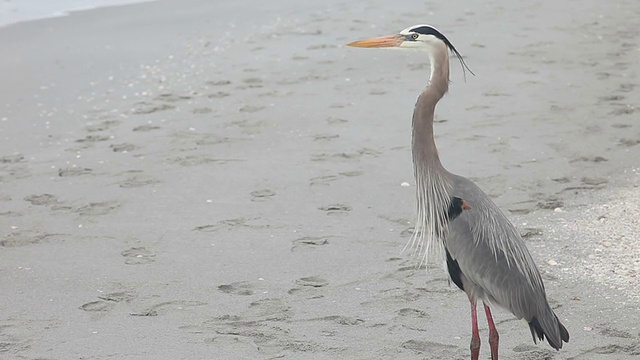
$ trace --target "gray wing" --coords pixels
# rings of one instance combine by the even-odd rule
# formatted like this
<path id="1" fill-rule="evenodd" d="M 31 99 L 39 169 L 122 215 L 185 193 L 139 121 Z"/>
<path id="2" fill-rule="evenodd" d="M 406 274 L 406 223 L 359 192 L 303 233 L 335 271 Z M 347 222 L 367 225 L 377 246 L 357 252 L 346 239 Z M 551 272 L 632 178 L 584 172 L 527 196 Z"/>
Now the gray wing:
<path id="1" fill-rule="evenodd" d="M 514 226 L 484 192 L 468 179 L 454 175 L 454 195 L 462 198 L 471 206 L 470 210 L 464 212 L 449 225 L 449 233 L 445 240 L 445 245 L 452 257 L 457 261 L 469 287 L 468 291 L 474 296 L 510 310 L 516 317 L 526 319 L 534 333 L 534 324 L 539 324 L 540 331 L 538 336 L 546 335 L 549 343 L 557 348 L 562 346 L 562 338 L 568 340 L 568 335 L 549 306 L 541 276 L 523 240 Z"/>

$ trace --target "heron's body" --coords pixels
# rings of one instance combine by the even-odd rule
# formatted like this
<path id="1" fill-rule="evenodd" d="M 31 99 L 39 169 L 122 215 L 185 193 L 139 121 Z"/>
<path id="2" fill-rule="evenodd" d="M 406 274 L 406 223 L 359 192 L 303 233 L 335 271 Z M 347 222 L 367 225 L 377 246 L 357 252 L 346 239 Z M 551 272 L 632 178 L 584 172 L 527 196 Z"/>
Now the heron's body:
<path id="1" fill-rule="evenodd" d="M 472 308 L 472 359 L 478 359 L 480 342 L 477 325 L 476 305 L 477 299 L 483 301 L 489 325 L 492 359 L 498 360 L 498 336 L 488 305 L 498 305 L 511 311 L 516 317 L 525 319 L 529 324 L 534 340 L 546 338 L 552 348 L 559 349 L 569 340 L 569 335 L 548 304 L 544 287 L 540 274 L 518 231 L 487 195 L 469 179 L 448 172 L 441 164 L 434 139 L 433 121 L 436 104 L 448 90 L 449 80 L 449 50 L 453 51 L 464 65 L 462 59 L 451 43 L 435 28 L 425 25 L 418 25 L 403 30 L 400 34 L 360 41 L 348 45 L 364 47 L 403 47 L 427 50 L 431 64 L 431 74 L 428 85 L 418 98 L 413 115 L 413 133 L 412 150 L 416 182 L 417 210 L 416 235 L 413 240 L 414 247 L 426 257 L 432 249 L 446 259 L 448 271 L 453 282 L 468 295 Z M 463 198 L 472 209 L 451 216 L 451 198 Z"/>

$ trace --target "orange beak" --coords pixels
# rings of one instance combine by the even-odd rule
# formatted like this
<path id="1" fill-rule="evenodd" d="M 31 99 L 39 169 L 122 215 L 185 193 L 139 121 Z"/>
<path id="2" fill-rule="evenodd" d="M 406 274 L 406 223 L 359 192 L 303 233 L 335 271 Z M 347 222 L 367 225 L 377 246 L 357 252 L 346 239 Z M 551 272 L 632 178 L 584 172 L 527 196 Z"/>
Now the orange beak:
<path id="1" fill-rule="evenodd" d="M 374 48 L 395 47 L 400 46 L 404 40 L 401 36 L 395 35 L 384 36 L 378 37 L 352 42 L 346 45 L 353 47 Z"/>
<path id="2" fill-rule="evenodd" d="M 471 208 L 468 203 L 464 200 L 462 202 L 462 208 L 463 210 L 467 210 L 471 209 Z"/>

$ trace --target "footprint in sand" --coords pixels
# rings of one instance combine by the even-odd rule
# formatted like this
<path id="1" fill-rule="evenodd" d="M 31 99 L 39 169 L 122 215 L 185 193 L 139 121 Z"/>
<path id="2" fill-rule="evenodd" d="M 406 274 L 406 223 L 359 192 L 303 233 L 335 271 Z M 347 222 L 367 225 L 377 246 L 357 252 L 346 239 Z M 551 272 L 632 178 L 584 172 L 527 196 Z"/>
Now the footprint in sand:
<path id="1" fill-rule="evenodd" d="M 230 341 L 229 349 L 236 352 L 239 347 L 247 346 L 249 350 L 255 351 L 263 356 L 257 356 L 254 358 L 267 358 L 271 359 L 280 358 L 277 354 L 286 349 L 292 350 L 298 353 L 304 352 L 317 351 L 318 345 L 314 343 L 299 340 L 291 338 L 291 333 L 288 329 L 284 329 L 277 323 L 273 325 L 268 321 L 261 319 L 255 319 L 251 316 L 246 318 L 235 315 L 225 315 L 206 320 L 200 324 L 180 326 L 180 328 L 192 334 L 214 334 L 215 336 L 204 341 L 214 343 L 218 346 L 225 346 L 226 342 Z M 278 321 L 279 317 L 274 320 Z"/>
<path id="2" fill-rule="evenodd" d="M 604 326 L 599 332 L 601 335 L 609 337 L 619 338 L 623 338 L 627 339 L 629 338 L 633 338 L 633 335 L 626 331 L 619 330 L 608 326 Z"/>
<path id="3" fill-rule="evenodd" d="M 147 114 L 173 109 L 176 107 L 171 104 L 177 102 L 190 100 L 192 98 L 189 96 L 184 96 L 172 94 L 161 94 L 153 99 L 153 100 L 161 103 L 147 102 L 140 102 L 136 103 L 131 111 L 134 114 Z"/>
<path id="4" fill-rule="evenodd" d="M 387 91 L 379 89 L 374 89 L 370 91 L 369 94 L 374 95 L 384 95 L 388 92 Z"/>
<path id="5" fill-rule="evenodd" d="M 173 103 L 182 101 L 191 100 L 192 98 L 191 96 L 179 95 L 168 93 L 164 93 L 166 94 L 161 94 L 155 97 L 154 100 Z"/>
<path id="6" fill-rule="evenodd" d="M 319 206 L 319 210 L 326 211 L 328 216 L 329 215 L 341 215 L 346 214 L 352 210 L 352 207 L 348 205 L 342 204 L 330 204 L 332 205 L 328 205 L 320 207 Z"/>
<path id="7" fill-rule="evenodd" d="M 582 156 L 582 157 L 575 158 L 569 161 L 572 163 L 577 162 L 593 162 L 595 163 L 606 162 L 609 160 L 601 156 L 597 156 L 591 157 Z M 551 180 L 555 181 L 557 180 L 553 179 Z"/>
<path id="8" fill-rule="evenodd" d="M 329 281 L 321 277 L 317 276 L 309 276 L 311 277 L 306 277 L 300 278 L 295 281 L 297 285 L 301 286 L 319 288 L 327 286 L 329 283 Z"/>
<path id="9" fill-rule="evenodd" d="M 262 88 L 263 86 L 263 81 L 259 78 L 250 78 L 243 80 L 244 85 L 236 86 L 237 90 L 238 89 L 257 88 Z"/>
<path id="10" fill-rule="evenodd" d="M 399 316 L 417 318 L 430 318 L 429 314 L 422 310 L 415 309 L 411 308 L 405 308 L 398 310 L 398 312 L 397 312 Z"/>
<path id="11" fill-rule="evenodd" d="M 585 185 L 592 186 L 598 186 L 603 185 L 608 183 L 608 180 L 604 178 L 588 177 L 584 177 L 581 179 L 581 183 Z"/>
<path id="12" fill-rule="evenodd" d="M 3 240 L 0 240 L 0 246 L 5 247 L 20 247 L 35 244 L 49 242 L 53 240 L 57 240 L 62 241 L 62 237 L 66 235 L 60 234 L 42 233 L 26 230 L 20 231 L 11 233 L 5 236 Z"/>
<path id="13" fill-rule="evenodd" d="M 207 114 L 213 112 L 213 109 L 212 109 L 208 107 L 202 107 L 200 108 L 194 108 L 192 111 L 193 114 Z"/>
<path id="14" fill-rule="evenodd" d="M 88 135 L 84 137 L 86 138 L 78 139 L 75 141 L 79 143 L 84 143 L 91 144 L 99 142 L 107 141 L 112 139 L 112 137 L 107 135 Z"/>
<path id="15" fill-rule="evenodd" d="M 615 124 L 611 124 L 611 127 L 618 129 L 621 129 L 633 127 L 632 126 L 631 124 L 617 123 L 613 123 Z"/>
<path id="16" fill-rule="evenodd" d="M 320 141 L 325 142 L 330 141 L 336 139 L 340 137 L 338 134 L 317 134 L 312 137 L 313 139 L 313 141 Z"/>
<path id="17" fill-rule="evenodd" d="M 539 228 L 524 228 L 520 233 L 522 238 L 526 240 L 529 239 L 541 236 L 543 235 L 543 230 Z"/>
<path id="18" fill-rule="evenodd" d="M 109 120 L 96 124 L 91 124 L 86 126 L 85 129 L 88 132 L 95 132 L 102 131 L 106 130 L 110 128 L 121 124 L 121 121 L 117 120 Z"/>
<path id="19" fill-rule="evenodd" d="M 228 219 L 219 221 L 215 224 L 209 225 L 198 226 L 193 229 L 195 231 L 209 232 L 213 232 L 223 230 L 230 230 L 243 227 L 247 228 L 256 229 L 263 229 L 272 228 L 272 225 L 259 225 L 251 224 L 247 223 L 258 219 L 259 218 L 236 218 L 234 219 Z"/>
<path id="20" fill-rule="evenodd" d="M 624 92 L 629 92 L 633 91 L 637 84 L 627 83 L 625 84 L 620 84 L 619 89 L 619 91 Z"/>
<path id="21" fill-rule="evenodd" d="M 114 144 L 110 145 L 110 148 L 115 152 L 123 153 L 127 152 L 131 152 L 137 148 L 135 145 L 128 143 L 121 143 L 119 144 Z"/>
<path id="22" fill-rule="evenodd" d="M 305 294 L 310 296 L 310 298 L 320 298 L 324 296 L 316 291 L 328 285 L 329 281 L 321 277 L 317 276 L 298 278 L 295 282 L 297 286 L 292 288 L 288 290 L 288 294 L 292 295 L 299 294 Z"/>
<path id="23" fill-rule="evenodd" d="M 80 307 L 80 309 L 88 312 L 105 312 L 111 309 L 111 308 L 115 305 L 111 303 L 106 301 L 100 300 L 96 301 L 94 301 L 84 304 Z"/>
<path id="24" fill-rule="evenodd" d="M 306 321 L 312 321 L 331 322 L 340 325 L 349 326 L 360 325 L 366 322 L 362 319 L 347 316 L 337 315 L 324 316 L 326 317 L 314 318 Z"/>
<path id="25" fill-rule="evenodd" d="M 6 211 L 8 212 L 2 212 L 1 211 L 0 216 L 9 217 L 20 217 L 24 215 L 21 213 L 10 211 Z"/>
<path id="26" fill-rule="evenodd" d="M 145 247 L 133 247 L 120 253 L 125 259 L 125 264 L 130 265 L 140 265 L 147 264 L 155 262 L 155 257 L 156 255 Z"/>
<path id="27" fill-rule="evenodd" d="M 97 297 L 101 300 L 117 303 L 120 302 L 130 302 L 136 298 L 137 294 L 133 292 L 127 291 L 120 291 L 118 292 L 108 293 Z"/>
<path id="28" fill-rule="evenodd" d="M 252 135 L 259 134 L 264 127 L 266 126 L 266 122 L 262 120 L 244 119 L 239 120 L 235 120 L 225 123 L 225 127 L 231 127 L 231 126 L 240 128 L 243 134 Z"/>
<path id="29" fill-rule="evenodd" d="M 251 201 L 256 202 L 260 202 L 268 200 L 272 197 L 276 195 L 277 194 L 273 191 L 269 189 L 264 189 L 260 190 L 256 190 L 250 193 L 251 197 Z"/>
<path id="30" fill-rule="evenodd" d="M 633 113 L 637 110 L 636 109 L 635 107 L 629 104 L 624 104 L 626 105 L 621 105 L 609 113 L 609 114 L 617 116 L 624 115 L 628 115 Z"/>
<path id="31" fill-rule="evenodd" d="M 175 142 L 185 143 L 191 146 L 194 144 L 199 145 L 213 145 L 231 143 L 235 142 L 253 140 L 249 138 L 232 138 L 219 136 L 211 133 L 203 133 L 180 131 L 176 131 L 171 135 Z"/>
<path id="32" fill-rule="evenodd" d="M 297 239 L 293 241 L 293 245 L 291 249 L 292 252 L 313 250 L 321 246 L 328 245 L 329 243 L 328 238 L 331 236 L 317 237 L 310 237 L 308 236 Z"/>
<path id="33" fill-rule="evenodd" d="M 136 298 L 136 294 L 132 292 L 123 291 L 121 292 L 115 292 L 102 295 L 97 297 L 100 300 L 89 302 L 80 306 L 80 309 L 89 312 L 105 312 L 111 310 L 117 303 L 122 302 L 129 302 Z"/>
<path id="34" fill-rule="evenodd" d="M 138 174 L 129 177 L 123 180 L 118 183 L 121 188 L 137 188 L 146 186 L 160 183 L 161 181 L 153 177 L 146 175 L 142 174 Z"/>
<path id="35" fill-rule="evenodd" d="M 58 176 L 61 177 L 73 177 L 86 175 L 91 174 L 93 170 L 88 168 L 72 167 L 68 167 L 70 168 L 61 169 L 63 168 L 58 169 Z"/>
<path id="36" fill-rule="evenodd" d="M 162 111 L 170 110 L 176 107 L 168 104 L 156 104 L 148 102 L 139 102 L 135 104 L 131 110 L 131 113 L 136 115 L 145 114 L 149 114 Z"/>
<path id="37" fill-rule="evenodd" d="M 459 356 L 454 355 L 457 349 L 460 353 L 463 350 L 453 345 L 443 344 L 435 342 L 419 340 L 409 340 L 401 344 L 402 348 L 414 351 L 421 354 L 428 354 L 434 358 L 438 359 L 443 358 L 458 358 Z"/>
<path id="38" fill-rule="evenodd" d="M 138 126 L 132 129 L 132 131 L 137 132 L 147 132 L 155 130 L 161 129 L 161 127 L 156 125 L 140 125 L 142 126 Z"/>
<path id="39" fill-rule="evenodd" d="M 400 236 L 404 238 L 405 238 L 413 236 L 414 232 L 415 232 L 415 228 L 413 227 L 409 227 L 400 232 Z"/>
<path id="40" fill-rule="evenodd" d="M 209 305 L 205 302 L 200 301 L 180 300 L 164 302 L 149 307 L 137 312 L 130 313 L 131 316 L 139 316 L 143 317 L 150 316 L 156 316 L 167 313 L 172 312 L 181 312 L 188 308 Z"/>
<path id="41" fill-rule="evenodd" d="M 110 213 L 118 209 L 122 204 L 118 201 L 108 201 L 102 202 L 91 203 L 87 205 L 81 206 L 73 211 L 83 216 L 96 216 L 105 215 Z"/>
<path id="42" fill-rule="evenodd" d="M 330 117 L 326 119 L 326 122 L 329 124 L 335 125 L 336 124 L 343 124 L 348 122 L 348 120 L 340 118 Z"/>
<path id="43" fill-rule="evenodd" d="M 248 312 L 244 314 L 253 320 L 266 321 L 282 321 L 290 319 L 294 313 L 289 306 L 281 299 L 275 299 L 271 298 L 269 299 L 262 299 L 251 303 Z"/>
<path id="44" fill-rule="evenodd" d="M 213 93 L 208 95 L 208 98 L 213 99 L 221 98 L 226 97 L 231 95 L 230 93 L 226 92 L 218 91 L 220 92 Z"/>
<path id="45" fill-rule="evenodd" d="M 562 200 L 554 196 L 551 196 L 537 203 L 537 208 L 542 209 L 547 209 L 552 210 L 558 208 L 560 208 L 564 206 L 564 204 Z"/>
<path id="46" fill-rule="evenodd" d="M 605 96 L 599 97 L 599 101 L 602 102 L 617 102 L 621 101 L 625 99 L 625 96 L 621 95 L 609 95 Z"/>
<path id="47" fill-rule="evenodd" d="M 310 186 L 323 185 L 328 185 L 332 182 L 342 179 L 353 177 L 360 176 L 365 173 L 361 171 L 349 171 L 347 172 L 341 172 L 335 175 L 318 176 L 310 179 Z"/>
<path id="48" fill-rule="evenodd" d="M 229 284 L 222 285 L 218 286 L 218 290 L 224 293 L 230 294 L 237 295 L 247 296 L 255 294 L 255 285 L 245 281 L 240 282 L 236 282 Z"/>
<path id="49" fill-rule="evenodd" d="M 227 80 L 212 80 L 210 81 L 206 81 L 205 84 L 212 86 L 223 86 L 230 85 L 231 83 L 231 81 Z"/>
<path id="50" fill-rule="evenodd" d="M 24 156 L 18 153 L 12 155 L 2 156 L 0 158 L 0 164 L 12 164 L 19 163 L 24 161 Z"/>
<path id="51" fill-rule="evenodd" d="M 430 318 L 429 314 L 424 311 L 416 309 L 410 308 L 404 308 L 397 311 L 398 315 L 394 323 L 400 323 L 404 327 L 412 330 L 421 331 L 427 331 L 426 327 L 429 322 L 425 320 Z"/>
<path id="52" fill-rule="evenodd" d="M 0 177 L 0 182 L 5 183 L 12 181 L 31 177 L 32 176 L 30 167 L 26 165 L 14 165 L 12 166 L 3 167 L 2 175 Z"/>
<path id="53" fill-rule="evenodd" d="M 365 156 L 379 157 L 380 152 L 372 149 L 365 148 L 353 153 L 342 153 L 326 154 L 328 153 L 314 154 L 312 156 L 311 161 L 315 161 L 319 162 L 324 161 L 330 161 L 353 160 L 357 160 Z"/>
<path id="54" fill-rule="evenodd" d="M 58 203 L 58 200 L 56 196 L 51 194 L 43 194 L 41 195 L 30 195 L 25 197 L 24 200 L 29 202 L 33 205 L 41 206 L 42 205 L 53 205 Z"/>
<path id="55" fill-rule="evenodd" d="M 555 355 L 553 351 L 547 349 L 543 349 L 527 344 L 521 344 L 512 348 L 513 352 L 518 353 L 518 358 L 525 359 L 553 359 Z"/>
<path id="56" fill-rule="evenodd" d="M 239 112 L 249 113 L 253 113 L 264 109 L 267 107 L 263 106 L 245 105 L 239 109 Z"/>
<path id="57" fill-rule="evenodd" d="M 624 147 L 631 147 L 640 144 L 640 139 L 620 139 L 619 142 L 619 146 Z"/>
<path id="58" fill-rule="evenodd" d="M 23 326 L 33 327 L 33 324 L 29 323 L 27 324 L 10 321 L 2 321 L 0 324 L 0 354 L 16 354 L 22 351 L 24 351 L 30 348 L 32 340 L 25 337 L 25 330 Z"/>
<path id="59" fill-rule="evenodd" d="M 189 155 L 182 157 L 176 157 L 168 158 L 167 161 L 171 163 L 175 163 L 184 166 L 192 166 L 210 164 L 225 164 L 231 162 L 243 161 L 239 159 L 222 159 L 209 155 Z"/>
<path id="60" fill-rule="evenodd" d="M 640 354 L 640 342 L 635 342 L 627 345 L 613 344 L 602 346 L 596 347 L 583 352 L 582 354 L 605 354 L 611 356 L 616 356 L 613 354 L 628 355 L 634 355 L 636 356 Z"/>

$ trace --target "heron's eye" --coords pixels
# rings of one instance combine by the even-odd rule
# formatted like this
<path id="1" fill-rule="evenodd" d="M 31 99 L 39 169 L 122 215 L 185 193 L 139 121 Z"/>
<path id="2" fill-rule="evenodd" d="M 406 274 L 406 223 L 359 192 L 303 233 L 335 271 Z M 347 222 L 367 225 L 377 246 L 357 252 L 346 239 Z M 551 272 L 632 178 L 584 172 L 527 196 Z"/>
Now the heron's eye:
<path id="1" fill-rule="evenodd" d="M 412 39 L 415 40 L 420 36 L 416 33 L 413 33 L 411 36 Z"/>

